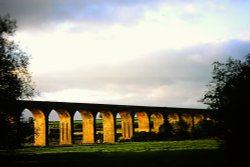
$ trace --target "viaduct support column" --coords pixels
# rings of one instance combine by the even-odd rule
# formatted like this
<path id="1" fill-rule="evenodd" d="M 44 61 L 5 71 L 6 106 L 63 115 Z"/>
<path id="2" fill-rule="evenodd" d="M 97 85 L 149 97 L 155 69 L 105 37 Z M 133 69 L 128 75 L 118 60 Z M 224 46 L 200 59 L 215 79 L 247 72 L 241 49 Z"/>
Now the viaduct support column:
<path id="1" fill-rule="evenodd" d="M 80 112 L 82 117 L 82 128 L 83 134 L 82 139 L 83 137 L 82 143 L 94 143 L 95 141 L 95 137 L 94 139 L 95 133 L 95 128 L 94 130 L 95 121 L 94 117 L 92 113 L 88 111 L 81 110 Z"/>
<path id="2" fill-rule="evenodd" d="M 154 113 L 152 116 L 153 125 L 153 129 L 155 133 L 159 133 L 159 132 L 161 125 L 165 124 L 164 123 L 164 118 L 162 114 L 160 113 Z"/>
<path id="3" fill-rule="evenodd" d="M 192 121 L 191 126 L 193 130 L 195 126 L 195 117 L 194 119 L 195 115 L 193 114 L 190 116 L 192 117 Z"/>
<path id="4" fill-rule="evenodd" d="M 35 109 L 31 111 L 33 113 L 34 119 L 34 146 L 46 146 L 47 144 L 47 131 L 48 127 L 47 129 L 48 123 L 47 124 L 48 119 L 47 121 L 45 114 L 42 111 L 38 109 Z"/>
<path id="5" fill-rule="evenodd" d="M 119 113 L 121 117 L 121 121 L 122 137 L 125 139 L 131 139 L 133 136 L 133 120 L 131 114 L 127 112 L 121 112 Z"/>
<path id="6" fill-rule="evenodd" d="M 103 142 L 106 143 L 114 143 L 115 141 L 115 125 L 114 116 L 111 112 L 105 111 L 101 111 L 100 113 L 102 114 L 103 122 Z"/>

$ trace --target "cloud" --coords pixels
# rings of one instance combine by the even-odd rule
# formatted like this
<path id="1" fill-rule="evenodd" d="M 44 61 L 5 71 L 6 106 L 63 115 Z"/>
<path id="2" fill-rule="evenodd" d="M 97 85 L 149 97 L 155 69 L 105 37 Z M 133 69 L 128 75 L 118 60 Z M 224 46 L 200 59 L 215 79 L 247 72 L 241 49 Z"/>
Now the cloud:
<path id="1" fill-rule="evenodd" d="M 121 64 L 103 65 L 94 66 L 85 68 L 85 66 L 76 69 L 65 71 L 58 71 L 50 73 L 39 74 L 40 82 L 41 84 L 44 79 L 44 85 L 48 84 L 47 79 L 53 81 L 52 84 L 62 82 L 62 80 L 66 80 L 65 88 L 70 87 L 82 88 L 86 86 L 84 83 L 93 85 L 92 81 L 100 80 L 106 83 L 129 84 L 129 83 L 138 85 L 148 83 L 150 86 L 154 83 L 158 84 L 167 83 L 174 83 L 174 81 L 183 80 L 206 80 L 210 74 L 211 66 L 214 61 L 224 61 L 229 57 L 241 59 L 250 52 L 250 42 L 235 40 L 214 44 L 202 44 L 179 50 L 167 50 L 151 54 L 147 56 L 126 61 Z M 96 82 L 99 87 L 98 82 Z"/>
<path id="2" fill-rule="evenodd" d="M 122 64 L 110 66 L 105 65 L 101 66 L 95 66 L 91 68 L 80 68 L 70 71 L 64 71 L 52 73 L 44 73 L 34 77 L 35 80 L 38 84 L 38 89 L 42 92 L 42 96 L 37 99 L 47 99 L 59 101 L 75 101 L 82 102 L 105 103 L 130 104 L 139 105 L 175 106 L 184 107 L 204 107 L 198 100 L 203 97 L 206 86 L 211 79 L 212 65 L 213 61 L 224 61 L 230 56 L 234 58 L 241 59 L 250 52 L 250 42 L 246 42 L 238 40 L 233 40 L 222 43 L 212 44 L 202 44 L 179 50 L 167 50 L 151 55 L 131 61 L 127 61 Z"/>
<path id="3" fill-rule="evenodd" d="M 190 107 L 205 106 L 195 102 L 203 96 L 206 84 L 210 81 L 213 61 L 223 61 L 230 56 L 241 59 L 249 52 L 249 38 L 245 37 L 249 34 L 248 17 L 249 6 L 242 1 L 232 2 L 198 1 L 192 0 L 186 1 L 166 0 L 136 0 L 105 0 L 73 0 L 69 1 L 53 0 L 36 1 L 32 0 L 0 0 L 0 14 L 8 13 L 18 21 L 20 39 L 29 47 L 33 58 L 31 68 L 34 73 L 34 79 L 41 94 L 37 99 L 51 100 L 108 103 L 144 105 L 177 106 Z"/>
<path id="4" fill-rule="evenodd" d="M 170 0 L 166 1 L 162 0 L 105 0 L 72 0 L 68 1 L 58 0 L 41 0 L 37 1 L 31 0 L 0 0 L 0 14 L 2 15 L 8 13 L 14 18 L 16 18 L 21 29 L 42 29 L 40 30 L 55 28 L 57 24 L 66 23 L 74 23 L 78 25 L 83 23 L 100 25 L 103 24 L 132 24 L 142 20 L 147 12 L 156 13 L 162 11 L 162 16 L 169 20 L 172 17 L 182 18 L 182 20 L 194 23 L 201 21 L 207 15 L 204 13 L 215 12 L 218 14 L 223 13 L 227 8 L 231 8 L 230 6 L 242 4 L 243 2 L 236 3 L 214 2 L 209 0 L 200 2 L 191 0 L 192 1 L 180 1 Z M 243 6 L 247 6 L 247 4 L 243 4 Z M 168 10 L 161 10 L 165 8 Z"/>
<path id="5" fill-rule="evenodd" d="M 109 23 L 113 22 L 128 23 L 132 22 L 143 16 L 143 12 L 145 8 L 152 8 L 159 5 L 160 1 L 155 1 L 153 2 L 149 0 L 144 1 L 142 0 L 133 1 L 129 0 L 125 1 L 121 0 L 109 0 L 105 1 L 101 0 L 95 0 L 91 1 L 87 0 L 70 0 L 72 1 L 52 0 L 54 1 L 48 0 L 37 1 L 31 0 L 0 0 L 0 14 L 10 13 L 12 17 L 18 20 L 20 27 L 25 29 L 34 27 L 39 28 L 44 27 L 42 28 L 50 27 L 59 23 L 68 22 L 92 22 L 100 24 L 103 23 Z"/>

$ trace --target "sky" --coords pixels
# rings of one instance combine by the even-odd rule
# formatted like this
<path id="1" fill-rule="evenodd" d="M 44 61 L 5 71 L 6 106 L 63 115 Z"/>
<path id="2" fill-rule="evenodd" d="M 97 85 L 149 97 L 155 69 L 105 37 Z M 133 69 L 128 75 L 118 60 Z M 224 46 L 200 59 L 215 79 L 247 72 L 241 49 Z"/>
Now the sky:
<path id="1" fill-rule="evenodd" d="M 39 95 L 34 96 L 33 100 L 92 103 L 132 105 L 196 108 L 208 108 L 199 101 L 207 89 L 207 85 L 212 79 L 213 61 L 219 61 L 223 62 L 230 57 L 237 59 L 243 59 L 250 51 L 250 1 L 246 0 L 139 0 L 0 0 L 0 15 L 10 14 L 12 18 L 17 20 L 18 27 L 15 38 L 23 50 L 31 56 L 29 69 Z"/>

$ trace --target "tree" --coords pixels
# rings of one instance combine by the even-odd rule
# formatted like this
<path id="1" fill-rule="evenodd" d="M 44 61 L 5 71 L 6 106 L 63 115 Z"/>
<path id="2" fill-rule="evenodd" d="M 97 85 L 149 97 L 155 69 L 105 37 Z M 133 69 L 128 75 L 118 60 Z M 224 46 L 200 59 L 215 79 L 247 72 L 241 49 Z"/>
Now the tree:
<path id="1" fill-rule="evenodd" d="M 32 97 L 34 94 L 34 86 L 31 80 L 31 76 L 28 70 L 29 61 L 29 57 L 12 39 L 14 35 L 17 28 L 15 20 L 11 19 L 9 15 L 5 15 L 7 16 L 0 17 L 0 99 L 14 100 Z"/>
<path id="2" fill-rule="evenodd" d="M 248 133 L 249 129 L 249 123 L 248 125 L 249 117 L 248 117 L 250 110 L 250 54 L 248 54 L 243 61 L 235 59 L 230 58 L 224 63 L 214 62 L 213 67 L 214 65 L 212 80 L 208 86 L 208 90 L 205 94 L 203 100 L 202 98 L 203 103 L 208 104 L 210 109 L 217 111 L 217 117 L 224 126 L 224 133 L 223 138 L 225 142 L 224 147 L 230 157 L 230 160 L 232 160 L 239 156 L 243 149 L 248 145 L 249 141 Z"/>
<path id="3" fill-rule="evenodd" d="M 34 85 L 31 80 L 31 76 L 28 70 L 29 60 L 29 55 L 23 51 L 17 43 L 13 40 L 17 28 L 16 21 L 10 18 L 8 14 L 4 16 L 0 16 L 0 101 L 12 101 L 20 99 L 29 98 L 34 95 Z M 14 143 L 18 143 L 16 135 L 17 135 L 17 122 L 18 124 L 17 118 L 10 114 L 9 110 L 1 105 L 0 110 L 0 129 L 1 135 L 0 142 L 0 146 L 14 146 Z"/>

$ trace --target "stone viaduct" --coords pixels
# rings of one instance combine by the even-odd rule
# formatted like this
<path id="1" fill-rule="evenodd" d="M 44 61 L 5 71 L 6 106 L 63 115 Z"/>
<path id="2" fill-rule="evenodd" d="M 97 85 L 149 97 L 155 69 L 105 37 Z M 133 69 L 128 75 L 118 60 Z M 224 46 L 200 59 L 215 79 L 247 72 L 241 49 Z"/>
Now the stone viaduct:
<path id="1" fill-rule="evenodd" d="M 19 100 L 12 102 L 3 102 L 2 106 L 14 113 L 15 117 L 20 118 L 22 112 L 26 109 L 30 110 L 32 112 L 34 119 L 34 127 L 35 131 L 34 144 L 36 146 L 44 146 L 48 145 L 48 126 L 49 122 L 48 120 L 50 112 L 53 110 L 57 112 L 59 116 L 60 145 L 69 144 L 74 143 L 73 138 L 73 120 L 74 114 L 78 111 L 82 117 L 82 143 L 95 143 L 96 129 L 96 116 L 98 112 L 101 114 L 103 121 L 103 142 L 108 143 L 114 143 L 116 134 L 116 116 L 119 114 L 121 118 L 121 123 L 122 137 L 125 139 L 131 139 L 135 131 L 134 124 L 134 120 L 137 119 L 138 123 L 137 131 L 153 132 L 158 133 L 161 125 L 166 121 L 172 123 L 181 119 L 182 119 L 192 126 L 193 126 L 203 119 L 208 119 L 212 117 L 208 110 L 204 109 L 182 108 L 160 107 L 139 106 L 125 105 L 96 104 L 84 103 L 53 102 L 45 101 L 29 101 Z M 151 120 L 152 124 L 149 124 Z"/>

